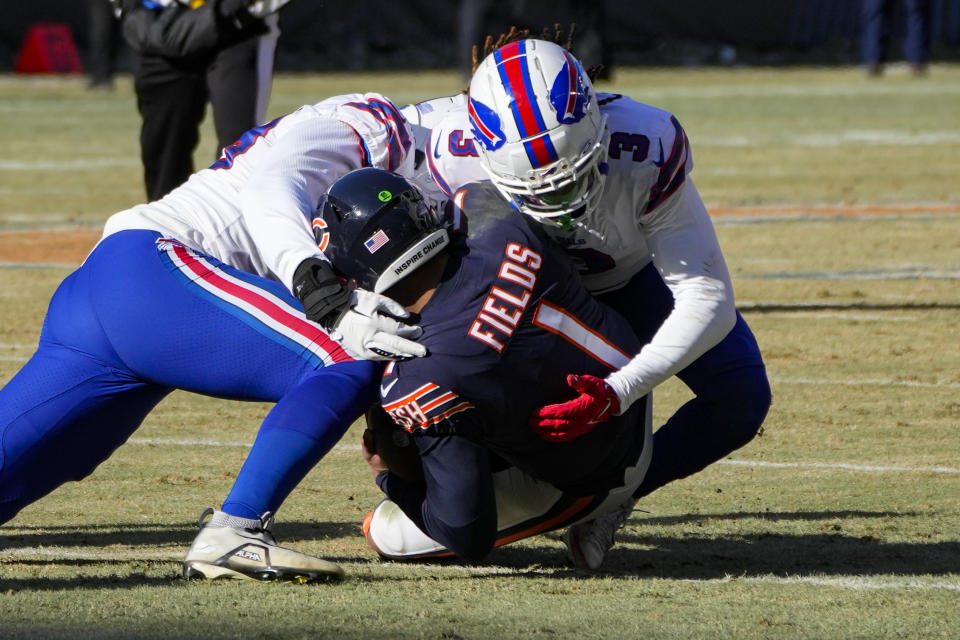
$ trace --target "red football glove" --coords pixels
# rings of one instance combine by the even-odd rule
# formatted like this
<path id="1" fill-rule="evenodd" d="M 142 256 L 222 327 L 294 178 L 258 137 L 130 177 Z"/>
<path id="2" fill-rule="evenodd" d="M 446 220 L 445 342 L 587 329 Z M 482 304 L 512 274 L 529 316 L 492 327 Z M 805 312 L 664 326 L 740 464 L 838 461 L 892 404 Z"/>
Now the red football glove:
<path id="1" fill-rule="evenodd" d="M 605 421 L 620 411 L 619 399 L 613 389 L 603 380 L 591 375 L 568 375 L 567 384 L 581 394 L 576 398 L 565 403 L 544 406 L 534 412 L 528 423 L 537 435 L 547 441 L 561 442 L 574 439 L 592 430 L 596 425 Z"/>

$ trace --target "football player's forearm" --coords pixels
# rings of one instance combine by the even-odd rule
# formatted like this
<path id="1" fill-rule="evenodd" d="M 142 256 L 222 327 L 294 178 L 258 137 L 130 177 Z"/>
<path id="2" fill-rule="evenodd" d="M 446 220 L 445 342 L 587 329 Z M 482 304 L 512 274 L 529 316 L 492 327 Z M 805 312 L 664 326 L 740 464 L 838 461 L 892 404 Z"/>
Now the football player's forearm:
<path id="1" fill-rule="evenodd" d="M 669 315 L 651 341 L 623 368 L 609 375 L 606 380 L 619 397 L 621 414 L 634 402 L 648 393 L 656 386 L 685 368 L 724 338 L 735 325 L 736 315 L 732 299 L 686 295 L 677 300 L 673 312 Z"/>
<path id="2" fill-rule="evenodd" d="M 724 338 L 734 326 L 736 318 L 733 290 L 729 273 L 711 221 L 700 197 L 692 183 L 688 181 L 654 216 L 649 223 L 649 246 L 655 266 L 674 297 L 674 307 L 650 342 L 622 369 L 608 376 L 606 380 L 618 395 L 621 412 L 660 383 L 679 372 Z"/>

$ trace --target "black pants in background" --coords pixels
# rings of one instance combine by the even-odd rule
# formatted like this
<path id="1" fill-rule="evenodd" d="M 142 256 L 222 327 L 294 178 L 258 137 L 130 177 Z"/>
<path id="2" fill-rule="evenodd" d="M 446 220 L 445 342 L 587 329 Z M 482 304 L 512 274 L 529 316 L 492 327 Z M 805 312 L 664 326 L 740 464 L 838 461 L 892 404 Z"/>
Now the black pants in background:
<path id="1" fill-rule="evenodd" d="M 247 130 L 257 125 L 259 38 L 251 38 L 222 49 L 211 55 L 190 59 L 175 59 L 152 55 L 137 56 L 134 62 L 134 83 L 142 125 L 140 139 L 145 182 L 148 199 L 152 201 L 160 198 L 185 181 L 194 172 L 193 153 L 198 143 L 207 101 L 211 104 L 218 143 L 217 149 L 211 151 L 211 164 L 222 148 L 233 143 Z"/>

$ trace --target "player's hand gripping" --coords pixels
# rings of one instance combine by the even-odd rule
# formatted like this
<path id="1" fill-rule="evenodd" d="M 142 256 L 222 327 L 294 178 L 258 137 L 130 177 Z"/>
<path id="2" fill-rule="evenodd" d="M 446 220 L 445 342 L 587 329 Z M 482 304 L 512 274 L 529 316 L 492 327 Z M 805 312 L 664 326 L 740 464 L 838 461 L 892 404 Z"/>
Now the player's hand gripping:
<path id="1" fill-rule="evenodd" d="M 375 441 L 375 436 L 372 430 L 368 429 L 363 432 L 361 440 L 361 447 L 362 455 L 368 466 L 375 480 L 381 472 L 389 470 L 382 458 L 376 450 Z"/>
<path id="2" fill-rule="evenodd" d="M 403 306 L 388 297 L 361 289 L 351 291 L 350 306 L 334 325 L 331 337 L 340 341 L 349 349 L 369 360 L 404 360 L 425 356 L 427 352 L 426 348 L 414 341 L 422 335 L 422 329 L 417 325 L 406 324 L 394 318 L 406 319 L 410 315 Z"/>
<path id="3" fill-rule="evenodd" d="M 619 412 L 620 402 L 614 390 L 603 380 L 591 375 L 567 375 L 567 384 L 580 394 L 577 398 L 564 403 L 544 406 L 534 412 L 529 421 L 532 430 L 541 438 L 548 441 L 561 442 L 571 440 L 586 433 Z"/>
<path id="4" fill-rule="evenodd" d="M 319 324 L 346 347 L 363 358 L 371 360 L 402 360 L 426 355 L 426 348 L 413 341 L 423 333 L 419 326 L 405 324 L 397 320 L 409 317 L 409 313 L 398 303 L 384 296 L 360 289 L 350 290 L 344 287 L 328 262 L 317 258 L 309 258 L 299 265 L 293 278 L 293 291 L 303 305 L 307 318 Z"/>

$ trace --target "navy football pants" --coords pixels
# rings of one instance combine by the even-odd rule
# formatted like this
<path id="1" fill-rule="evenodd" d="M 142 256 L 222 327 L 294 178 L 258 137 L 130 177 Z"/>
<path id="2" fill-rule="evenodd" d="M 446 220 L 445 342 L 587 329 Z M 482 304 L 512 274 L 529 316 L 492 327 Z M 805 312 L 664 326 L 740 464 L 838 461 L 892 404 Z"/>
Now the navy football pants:
<path id="1" fill-rule="evenodd" d="M 753 438 L 761 426 L 771 402 L 771 393 L 760 351 L 752 332 L 738 311 L 736 325 L 725 338 L 677 375 L 696 396 L 680 407 L 668 421 L 654 432 L 652 460 L 643 482 L 634 495 L 641 497 L 674 480 L 689 476 L 746 444 Z M 615 309 L 628 320 L 642 343 L 647 344 L 673 308 L 673 296 L 651 263 L 642 270 L 623 288 L 597 296 L 599 300 Z"/>
<path id="2" fill-rule="evenodd" d="M 131 435 L 148 413 L 175 388 L 222 398 L 277 402 L 262 423 L 252 449 L 222 509 L 240 517 L 256 517 L 277 508 L 290 491 L 377 397 L 378 364 L 354 359 L 319 327 L 307 321 L 297 300 L 279 283 L 242 272 L 149 231 L 124 231 L 105 238 L 80 268 L 65 279 L 51 299 L 36 353 L 0 391 L 0 524 L 67 481 L 85 478 Z"/>

